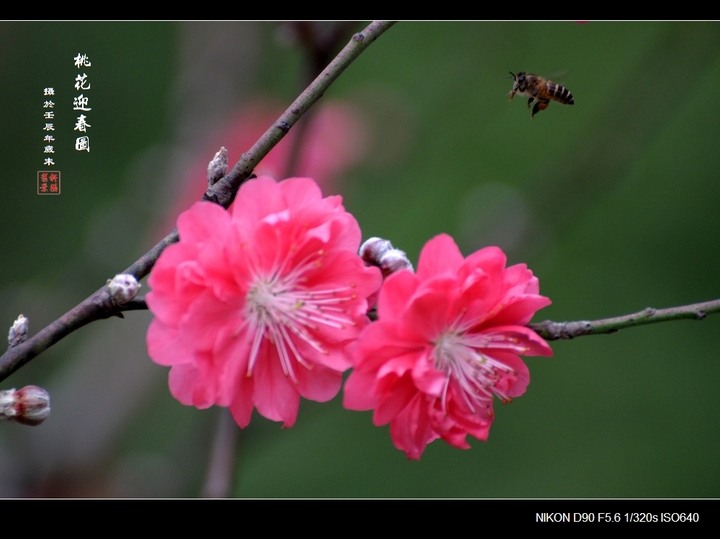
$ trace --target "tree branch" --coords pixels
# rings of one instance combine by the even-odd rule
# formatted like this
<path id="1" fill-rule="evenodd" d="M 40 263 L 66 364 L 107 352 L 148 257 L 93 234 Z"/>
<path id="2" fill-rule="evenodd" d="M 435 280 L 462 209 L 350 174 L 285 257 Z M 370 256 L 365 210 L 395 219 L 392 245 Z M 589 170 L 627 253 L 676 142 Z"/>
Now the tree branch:
<path id="1" fill-rule="evenodd" d="M 251 176 L 255 167 L 285 135 L 304 113 L 317 101 L 344 70 L 378 37 L 395 23 L 386 21 L 375 21 L 361 32 L 354 35 L 351 40 L 322 72 L 248 151 L 244 153 L 228 174 L 208 188 L 202 199 L 217 203 L 226 208 L 231 204 L 240 185 Z M 122 315 L 122 311 L 142 308 L 136 301 L 122 307 L 113 302 L 107 287 L 103 286 L 89 297 L 26 341 L 9 349 L 0 358 L 0 382 L 5 379 L 33 358 L 75 330 L 93 321 Z M 134 276 L 138 281 L 147 275 L 162 252 L 167 246 L 178 241 L 178 232 L 176 228 L 149 251 L 123 272 Z"/>
<path id="2" fill-rule="evenodd" d="M 662 309 L 647 308 L 639 312 L 617 317 L 591 321 L 555 322 L 549 320 L 534 324 L 528 324 L 529 328 L 533 330 L 546 340 L 570 339 L 581 336 L 614 333 L 622 329 L 667 321 L 683 319 L 702 320 L 708 315 L 720 312 L 720 299 L 712 301 Z"/>
<path id="3" fill-rule="evenodd" d="M 215 202 L 226 208 L 231 204 L 239 187 L 250 175 L 259 162 L 285 135 L 299 119 L 324 93 L 337 78 L 373 41 L 395 23 L 391 21 L 374 21 L 365 30 L 354 35 L 350 41 L 321 73 L 260 138 L 248 152 L 244 153 L 228 174 L 207 190 L 203 199 Z"/>

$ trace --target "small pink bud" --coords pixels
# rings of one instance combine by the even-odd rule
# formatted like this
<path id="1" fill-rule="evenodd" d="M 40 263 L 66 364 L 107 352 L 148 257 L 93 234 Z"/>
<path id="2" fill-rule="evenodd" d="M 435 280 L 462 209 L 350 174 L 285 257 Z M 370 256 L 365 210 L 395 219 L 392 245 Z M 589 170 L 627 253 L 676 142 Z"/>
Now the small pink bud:
<path id="1" fill-rule="evenodd" d="M 30 385 L 17 390 L 13 389 L 0 391 L 0 420 L 5 420 L 14 421 L 25 425 L 36 426 L 42 423 L 50 414 L 50 397 L 47 391 L 37 386 Z"/>
<path id="2" fill-rule="evenodd" d="M 129 274 L 117 274 L 112 280 L 108 280 L 108 287 L 111 295 L 116 304 L 121 305 L 133 299 L 141 287 L 134 276 Z"/>
<path id="3" fill-rule="evenodd" d="M 375 237 L 373 237 L 364 242 L 360 248 L 359 253 L 364 262 L 369 265 L 373 265 L 380 268 L 384 277 L 402 269 L 407 269 L 413 272 L 413 267 L 406 255 L 403 251 L 393 248 L 390 241 Z"/>

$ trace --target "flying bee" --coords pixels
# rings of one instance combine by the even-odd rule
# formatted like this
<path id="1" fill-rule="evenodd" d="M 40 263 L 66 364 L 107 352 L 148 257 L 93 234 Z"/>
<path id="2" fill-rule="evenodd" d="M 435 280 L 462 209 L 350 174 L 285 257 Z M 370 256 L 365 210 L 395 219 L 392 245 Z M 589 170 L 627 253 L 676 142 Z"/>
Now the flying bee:
<path id="1" fill-rule="evenodd" d="M 533 101 L 537 101 L 532 111 L 531 120 L 536 113 L 547 108 L 551 99 L 567 105 L 574 105 L 574 97 L 568 89 L 554 82 L 545 79 L 537 75 L 524 72 L 520 72 L 516 75 L 510 72 L 514 80 L 513 87 L 508 96 L 511 101 L 517 92 L 518 96 L 528 97 L 528 109 Z"/>

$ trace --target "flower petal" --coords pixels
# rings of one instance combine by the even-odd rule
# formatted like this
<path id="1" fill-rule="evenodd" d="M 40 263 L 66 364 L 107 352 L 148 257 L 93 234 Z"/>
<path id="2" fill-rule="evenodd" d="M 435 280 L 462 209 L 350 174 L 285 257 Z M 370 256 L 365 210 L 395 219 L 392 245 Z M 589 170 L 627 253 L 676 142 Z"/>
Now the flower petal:
<path id="1" fill-rule="evenodd" d="M 467 435 L 486 441 L 494 418 L 493 399 L 496 395 L 505 402 L 524 393 L 530 381 L 529 370 L 519 355 L 552 355 L 552 351 L 546 342 L 526 326 L 536 311 L 550 303 L 549 299 L 539 295 L 538 279 L 523 264 L 506 268 L 506 257 L 498 247 L 485 248 L 464 259 L 450 236 L 442 235 L 430 240 L 422 250 L 417 275 L 403 270 L 387 278 L 379 293 L 378 320 L 363 329 L 352 355 L 355 370 L 346 383 L 344 405 L 349 409 L 374 410 L 373 421 L 378 426 L 389 422 L 392 442 L 411 459 L 419 459 L 428 443 L 440 437 L 455 448 L 468 449 Z"/>
<path id="2" fill-rule="evenodd" d="M 321 402 L 334 398 L 342 384 L 341 373 L 351 366 L 348 348 L 367 324 L 368 299 L 376 297 L 382 279 L 378 268 L 365 266 L 357 253 L 361 238 L 360 229 L 354 217 L 344 210 L 340 197 L 325 198 L 312 178 L 297 178 L 278 183 L 266 176 L 243 183 L 230 213 L 211 203 L 197 203 L 178 218 L 180 241 L 164 250 L 150 276 L 149 309 L 156 315 L 147 336 L 149 354 L 157 363 L 173 366 L 169 376 L 170 391 L 183 403 L 205 408 L 213 404 L 229 407 L 237 423 L 243 427 L 249 423 L 254 407 L 266 417 L 289 426 L 295 423 L 301 396 Z"/>
<path id="3" fill-rule="evenodd" d="M 419 278 L 423 281 L 430 278 L 447 273 L 455 274 L 464 261 L 464 259 L 458 247 L 452 238 L 446 234 L 441 234 L 427 242 L 420 255 L 417 274 Z"/>

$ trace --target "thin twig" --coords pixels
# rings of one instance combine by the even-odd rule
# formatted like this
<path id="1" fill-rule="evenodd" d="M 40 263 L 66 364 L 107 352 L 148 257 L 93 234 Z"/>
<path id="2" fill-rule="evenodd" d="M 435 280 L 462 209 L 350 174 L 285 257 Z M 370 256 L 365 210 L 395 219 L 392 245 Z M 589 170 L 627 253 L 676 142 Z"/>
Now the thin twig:
<path id="1" fill-rule="evenodd" d="M 231 204 L 240 185 L 251 176 L 255 167 L 284 136 L 303 114 L 317 101 L 344 70 L 378 37 L 395 23 L 386 21 L 375 21 L 361 32 L 354 35 L 349 43 L 280 117 L 240 159 L 228 174 L 208 189 L 203 198 L 221 205 L 226 208 Z M 93 321 L 122 315 L 122 310 L 131 310 L 135 304 L 126 309 L 114 303 L 105 285 L 89 297 L 26 341 L 11 348 L 0 357 L 0 382 L 5 379 L 33 358 L 72 332 Z M 149 251 L 123 272 L 134 276 L 139 280 L 147 275 L 162 252 L 167 246 L 178 241 L 178 233 L 176 228 Z"/>
<path id="2" fill-rule="evenodd" d="M 358 23 L 348 21 L 340 22 L 298 21 L 287 24 L 287 28 L 294 34 L 295 39 L 302 47 L 306 54 L 302 78 L 298 89 L 304 88 L 322 72 Z M 283 177 L 288 178 L 297 176 L 301 155 L 306 143 L 306 138 L 305 134 L 314 120 L 317 110 L 311 109 L 304 116 L 295 126 L 295 131 L 285 167 Z"/>
<path id="3" fill-rule="evenodd" d="M 529 328 L 533 330 L 546 340 L 568 340 L 580 336 L 606 334 L 614 333 L 622 329 L 656 323 L 683 319 L 702 320 L 708 315 L 720 312 L 720 299 L 711 301 L 663 309 L 647 308 L 636 313 L 610 318 L 592 321 L 579 321 L 555 322 L 548 320 L 533 324 L 528 324 Z M 147 309 L 144 298 L 136 298 L 122 306 L 122 310 L 136 310 Z M 372 321 L 378 320 L 376 308 L 372 308 L 367 314 Z"/>
<path id="4" fill-rule="evenodd" d="M 683 319 L 702 320 L 708 315 L 720 312 L 720 299 L 712 301 L 662 309 L 647 308 L 639 312 L 617 317 L 591 321 L 555 322 L 548 320 L 540 323 L 527 325 L 546 340 L 570 339 L 581 336 L 614 333 L 622 329 L 667 321 Z"/>

